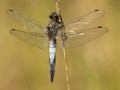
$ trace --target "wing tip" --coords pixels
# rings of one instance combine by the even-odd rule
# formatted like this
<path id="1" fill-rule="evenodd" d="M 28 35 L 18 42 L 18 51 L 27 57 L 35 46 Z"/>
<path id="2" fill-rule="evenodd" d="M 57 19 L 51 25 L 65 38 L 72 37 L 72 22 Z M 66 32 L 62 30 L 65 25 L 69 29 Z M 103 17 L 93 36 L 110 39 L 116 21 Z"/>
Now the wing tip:
<path id="1" fill-rule="evenodd" d="M 13 35 L 13 32 L 17 31 L 17 30 L 13 28 L 14 29 L 12 29 L 8 32 Z"/>
<path id="2" fill-rule="evenodd" d="M 95 9 L 94 12 L 97 12 L 102 11 L 103 13 L 103 10 L 99 9 Z"/>
<path id="3" fill-rule="evenodd" d="M 13 9 L 9 9 L 8 8 L 7 13 L 10 14 L 14 13 L 14 10 Z"/>
<path id="4" fill-rule="evenodd" d="M 108 28 L 107 28 L 103 26 L 97 26 L 98 29 L 103 29 L 104 27 L 105 32 L 108 32 Z"/>
<path id="5" fill-rule="evenodd" d="M 104 10 L 99 9 L 95 9 L 94 12 L 103 14 L 104 12 Z"/>
<path id="6" fill-rule="evenodd" d="M 9 30 L 11 31 L 9 32 L 17 30 L 13 28 L 14 29 Z"/>

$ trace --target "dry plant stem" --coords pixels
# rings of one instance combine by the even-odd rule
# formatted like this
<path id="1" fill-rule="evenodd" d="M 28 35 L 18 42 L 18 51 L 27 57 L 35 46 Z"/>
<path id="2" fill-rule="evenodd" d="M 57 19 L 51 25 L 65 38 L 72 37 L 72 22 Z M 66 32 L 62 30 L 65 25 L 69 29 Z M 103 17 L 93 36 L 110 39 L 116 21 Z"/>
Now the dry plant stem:
<path id="1" fill-rule="evenodd" d="M 63 47 L 63 51 L 65 64 L 66 77 L 67 85 L 67 90 L 71 90 L 70 87 L 70 81 L 68 68 L 67 60 L 65 47 Z"/>
<path id="2" fill-rule="evenodd" d="M 64 58 L 65 66 L 66 76 L 67 86 L 67 90 L 71 90 L 70 87 L 70 82 L 69 75 L 68 66 L 66 54 L 65 45 L 64 47 L 65 35 L 64 37 L 65 33 L 65 29 L 64 26 L 61 30 L 61 34 L 63 43 L 63 50 Z M 56 1 L 56 11 L 60 16 L 60 20 L 63 24 L 63 22 L 60 10 L 60 0 L 56 0 L 55 3 Z"/>

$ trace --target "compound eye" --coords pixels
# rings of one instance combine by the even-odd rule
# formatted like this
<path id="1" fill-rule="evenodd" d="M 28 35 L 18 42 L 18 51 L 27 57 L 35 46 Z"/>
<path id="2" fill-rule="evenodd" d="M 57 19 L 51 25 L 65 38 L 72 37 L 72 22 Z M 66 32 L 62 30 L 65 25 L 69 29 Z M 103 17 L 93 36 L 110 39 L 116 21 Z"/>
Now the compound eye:
<path id="1" fill-rule="evenodd" d="M 50 20 L 51 19 L 54 18 L 53 15 L 49 15 Z"/>

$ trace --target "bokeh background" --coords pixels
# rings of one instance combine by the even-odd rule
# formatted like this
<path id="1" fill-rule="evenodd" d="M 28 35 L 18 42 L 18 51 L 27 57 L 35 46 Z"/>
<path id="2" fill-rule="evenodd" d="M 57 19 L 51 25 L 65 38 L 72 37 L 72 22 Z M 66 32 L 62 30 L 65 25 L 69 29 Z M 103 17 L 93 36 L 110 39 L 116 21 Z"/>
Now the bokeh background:
<path id="1" fill-rule="evenodd" d="M 66 85 L 65 69 L 64 65 L 63 54 L 62 49 L 57 48 L 57 62 L 55 78 L 54 83 L 51 84 L 49 77 L 49 67 L 48 54 L 49 56 L 48 50 L 42 50 L 31 46 L 22 41 L 17 39 L 11 35 L 10 36 L 9 30 L 13 28 L 19 28 L 13 20 L 7 15 L 6 11 L 9 9 L 13 9 L 20 12 L 24 15 L 35 20 L 47 25 L 49 20 L 48 15 L 53 11 L 55 11 L 55 4 L 54 0 L 0 0 L 0 90 L 67 90 Z M 95 9 L 103 9 L 105 12 L 105 16 L 94 25 L 103 25 L 109 28 L 109 32 L 101 37 L 90 42 L 77 48 L 67 49 L 67 55 L 71 85 L 71 90 L 120 90 L 120 34 L 120 10 L 119 12 L 120 6 L 120 0 L 61 0 L 61 8 L 64 21 L 70 20 L 80 16 Z"/>

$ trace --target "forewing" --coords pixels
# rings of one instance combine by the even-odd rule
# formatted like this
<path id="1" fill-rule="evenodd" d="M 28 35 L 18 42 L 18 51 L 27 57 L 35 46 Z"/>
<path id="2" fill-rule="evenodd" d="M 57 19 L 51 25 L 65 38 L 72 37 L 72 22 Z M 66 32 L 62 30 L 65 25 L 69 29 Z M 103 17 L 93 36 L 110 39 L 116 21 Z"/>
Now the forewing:
<path id="1" fill-rule="evenodd" d="M 38 22 L 31 19 L 25 17 L 19 13 L 13 10 L 8 10 L 7 12 L 10 17 L 19 25 L 22 29 L 23 30 L 26 32 L 32 32 L 41 33 L 45 33 L 46 31 L 46 26 Z"/>
<path id="2" fill-rule="evenodd" d="M 40 34 L 42 33 L 39 33 L 27 32 L 19 30 L 14 29 L 10 30 L 10 33 L 14 36 L 24 41 L 33 46 L 35 46 L 39 48 L 44 49 L 48 48 L 49 45 L 47 44 L 49 44 L 48 39 L 46 33 L 42 34 L 44 33 Z"/>
<path id="3" fill-rule="evenodd" d="M 80 45 L 85 43 L 98 37 L 101 36 L 107 32 L 109 30 L 107 28 L 100 26 L 91 28 L 88 29 L 80 30 L 72 32 L 66 32 L 67 40 L 65 42 L 65 47 L 67 48 L 71 48 L 75 47 L 80 46 Z M 60 44 L 62 44 L 61 40 L 59 40 L 60 42 Z"/>
<path id="4" fill-rule="evenodd" d="M 73 28 L 78 28 L 77 31 L 79 28 L 79 30 L 87 28 L 92 24 L 96 22 L 97 20 L 103 16 L 104 12 L 101 10 L 95 10 L 87 14 L 82 16 L 70 21 L 71 22 L 65 23 L 65 29 L 66 33 L 68 31 L 73 31 L 74 30 L 75 32 L 76 29 Z"/>

